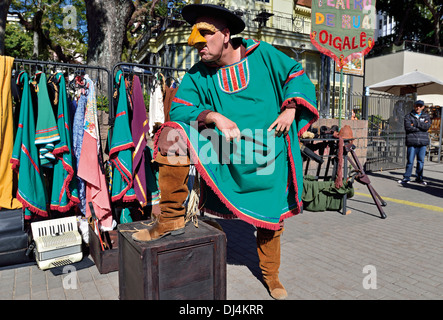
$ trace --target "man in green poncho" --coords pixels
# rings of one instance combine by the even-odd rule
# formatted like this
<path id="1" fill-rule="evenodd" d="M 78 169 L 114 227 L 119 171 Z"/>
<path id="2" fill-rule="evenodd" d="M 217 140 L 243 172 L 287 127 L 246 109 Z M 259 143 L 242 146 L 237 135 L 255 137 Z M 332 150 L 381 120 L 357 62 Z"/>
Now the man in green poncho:
<path id="1" fill-rule="evenodd" d="M 195 165 L 202 179 L 200 206 L 202 211 L 225 217 L 239 218 L 257 227 L 257 248 L 263 277 L 273 299 L 284 299 L 288 294 L 278 278 L 280 259 L 280 237 L 283 231 L 283 220 L 301 211 L 301 203 L 303 176 L 298 137 L 318 118 L 314 86 L 304 72 L 300 64 L 266 43 L 254 40 L 230 37 L 243 31 L 245 25 L 241 18 L 222 7 L 207 4 L 203 5 L 189 5 L 183 8 L 182 16 L 194 27 L 187 43 L 196 48 L 201 59 L 184 77 L 171 105 L 170 117 L 172 122 L 166 122 L 156 134 L 154 157 L 159 166 L 160 207 L 162 212 L 154 225 L 134 234 L 133 238 L 138 241 L 152 241 L 169 234 L 183 233 L 185 209 L 183 204 L 188 194 L 187 182 L 190 163 Z"/>

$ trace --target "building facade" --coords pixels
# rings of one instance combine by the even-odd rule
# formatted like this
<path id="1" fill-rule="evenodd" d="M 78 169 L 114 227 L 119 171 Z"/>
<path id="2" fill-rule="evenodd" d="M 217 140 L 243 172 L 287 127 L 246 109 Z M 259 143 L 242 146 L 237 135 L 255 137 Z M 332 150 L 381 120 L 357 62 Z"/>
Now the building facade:
<path id="1" fill-rule="evenodd" d="M 376 40 L 381 37 L 392 35 L 394 34 L 396 23 L 392 17 L 390 17 L 385 13 L 379 11 L 378 13 L 377 11 L 377 24 L 374 36 L 374 40 Z"/>

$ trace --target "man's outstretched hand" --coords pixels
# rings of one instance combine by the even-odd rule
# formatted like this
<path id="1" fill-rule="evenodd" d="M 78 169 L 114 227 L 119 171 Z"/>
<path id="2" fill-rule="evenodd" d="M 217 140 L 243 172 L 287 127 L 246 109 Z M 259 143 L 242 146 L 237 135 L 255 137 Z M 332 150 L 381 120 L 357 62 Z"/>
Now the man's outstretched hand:
<path id="1" fill-rule="evenodd" d="M 295 118 L 296 109 L 292 108 L 288 109 L 285 109 L 277 118 L 271 125 L 268 129 L 268 132 L 275 128 L 276 136 L 281 136 L 282 133 L 286 135 L 289 131 L 292 124 Z"/>
<path id="2" fill-rule="evenodd" d="M 238 143 L 239 142 L 241 136 L 239 128 L 238 129 L 237 124 L 221 114 L 217 112 L 210 112 L 206 117 L 205 121 L 207 125 L 208 124 L 214 123 L 217 128 L 225 135 L 226 139 L 226 141 L 230 141 L 234 139 L 236 139 Z"/>

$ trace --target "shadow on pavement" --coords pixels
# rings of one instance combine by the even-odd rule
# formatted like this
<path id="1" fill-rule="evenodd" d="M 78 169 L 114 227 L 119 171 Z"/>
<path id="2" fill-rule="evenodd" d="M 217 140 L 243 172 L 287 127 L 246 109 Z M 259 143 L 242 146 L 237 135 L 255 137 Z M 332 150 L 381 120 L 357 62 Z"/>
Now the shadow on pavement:
<path id="1" fill-rule="evenodd" d="M 256 240 L 255 227 L 239 219 L 230 219 L 210 218 L 219 224 L 222 228 L 226 235 L 227 241 L 227 263 L 233 265 L 241 265 L 246 266 L 257 279 L 263 283 L 257 250 Z"/>

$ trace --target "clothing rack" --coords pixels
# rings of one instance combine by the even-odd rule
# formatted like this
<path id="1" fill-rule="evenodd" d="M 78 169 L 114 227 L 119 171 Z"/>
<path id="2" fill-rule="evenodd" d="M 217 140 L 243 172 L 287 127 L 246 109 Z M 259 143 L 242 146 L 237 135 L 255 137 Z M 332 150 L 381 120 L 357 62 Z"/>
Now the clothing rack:
<path id="1" fill-rule="evenodd" d="M 112 80 L 110 71 L 106 68 L 99 66 L 95 66 L 79 64 L 74 64 L 49 61 L 18 59 L 14 59 L 14 64 L 15 70 L 26 69 L 28 67 L 32 74 L 38 71 L 46 72 L 53 69 L 54 73 L 61 70 L 65 73 L 82 75 L 80 74 L 89 74 L 91 79 L 97 84 L 98 91 L 110 101 L 112 100 Z"/>
<path id="2" fill-rule="evenodd" d="M 99 66 L 91 66 L 79 64 L 73 64 L 50 61 L 33 60 L 23 59 L 14 59 L 12 71 L 12 79 L 16 78 L 22 71 L 26 71 L 31 78 L 37 77 L 39 73 L 45 74 L 49 77 L 58 73 L 64 74 L 67 95 L 71 94 L 75 91 L 75 96 L 77 97 L 79 86 L 75 85 L 77 76 L 81 76 L 82 80 L 86 79 L 86 75 L 94 84 L 95 96 L 101 95 L 110 100 L 112 89 L 112 82 L 110 78 L 110 70 Z M 53 174 L 52 166 L 48 169 L 42 168 L 42 175 L 46 181 L 44 185 L 49 196 Z M 103 173 L 105 170 L 103 152 L 103 145 L 100 143 L 97 163 Z M 57 217 L 60 213 L 66 211 L 55 209 L 48 209 L 49 218 Z M 97 124 L 96 128 L 98 132 L 98 138 L 100 142 L 100 119 L 97 119 Z M 16 88 L 16 94 L 21 95 L 19 88 Z M 38 112 L 39 108 L 34 105 L 34 111 Z M 65 210 L 72 210 L 70 207 Z M 72 164 L 74 168 L 77 164 Z M 88 90 L 86 86 L 84 90 Z M 59 82 L 57 79 L 55 82 Z"/>
<path id="3" fill-rule="evenodd" d="M 81 75 L 89 74 L 91 79 L 96 83 L 98 92 L 105 95 L 108 101 L 112 101 L 112 80 L 110 76 L 110 71 L 106 68 L 99 66 L 94 66 L 79 64 L 74 64 L 50 61 L 19 59 L 14 59 L 15 71 L 28 68 L 33 73 L 40 71 L 45 72 L 52 70 L 54 74 L 58 71 L 63 71 L 62 73 Z M 106 79 L 102 82 L 100 73 L 106 73 Z M 103 160 L 103 151 L 100 147 L 100 156 Z M 109 120 L 107 125 L 111 125 L 110 120 Z M 106 86 L 102 85 L 106 82 Z M 69 86 L 68 81 L 67 84 Z M 98 128 L 99 132 L 100 128 Z"/>
<path id="4" fill-rule="evenodd" d="M 20 65 L 24 68 L 27 66 L 33 72 L 37 70 L 45 72 L 49 69 L 56 69 L 57 67 L 65 70 L 69 73 L 78 73 L 84 71 L 95 72 L 97 76 L 91 76 L 91 79 L 97 80 L 99 91 L 107 97 L 109 104 L 109 116 L 108 125 L 112 126 L 114 122 L 116 103 L 113 98 L 113 90 L 115 82 L 114 77 L 119 69 L 122 71 L 124 75 L 137 74 L 140 78 L 140 80 L 144 86 L 149 86 L 149 83 L 153 78 L 157 72 L 162 72 L 166 81 L 171 79 L 177 82 L 180 77 L 180 73 L 184 73 L 188 71 L 188 69 L 184 69 L 169 67 L 154 65 L 124 62 L 117 63 L 113 66 L 112 71 L 104 67 L 79 64 L 75 64 L 37 60 L 15 59 L 14 64 L 17 70 Z M 100 72 L 106 74 L 105 79 L 100 76 Z M 105 92 L 102 91 L 104 87 Z"/>
<path id="5" fill-rule="evenodd" d="M 187 69 L 181 69 L 161 66 L 122 62 L 117 64 L 112 69 L 112 73 L 109 69 L 99 66 L 95 66 L 49 61 L 21 59 L 14 59 L 12 70 L 13 79 L 17 77 L 21 71 L 26 71 L 32 81 L 37 79 L 39 73 L 47 74 L 48 79 L 52 74 L 62 73 L 65 77 L 65 82 L 68 95 L 74 93 L 75 98 L 81 90 L 88 90 L 87 87 L 82 87 L 81 83 L 81 79 L 77 79 L 77 76 L 83 76 L 87 74 L 94 84 L 95 93 L 97 98 L 100 96 L 106 98 L 109 108 L 109 116 L 107 120 L 104 120 L 110 128 L 107 134 L 108 140 L 112 137 L 112 128 L 114 127 L 115 115 L 118 100 L 114 100 L 114 88 L 118 87 L 114 77 L 120 69 L 129 81 L 131 75 L 137 75 L 142 85 L 143 92 L 154 84 L 159 85 L 154 81 L 161 80 L 164 85 L 164 80 L 170 79 L 175 82 L 179 83 L 179 79 L 186 73 Z M 104 154 L 105 148 L 101 143 L 98 154 L 98 163 L 102 173 L 107 172 L 106 168 L 110 170 L 109 163 L 105 168 Z M 100 118 L 97 119 L 97 128 L 100 132 Z M 111 203 L 111 211 L 115 208 L 113 203 Z M 34 103 L 35 112 L 39 110 Z M 48 174 L 53 174 L 49 168 Z M 50 180 L 53 178 L 48 176 L 46 179 Z M 97 136 L 101 137 L 99 131 Z M 101 125 L 106 125 L 106 123 L 101 123 Z M 19 87 L 15 88 L 19 91 Z"/>

